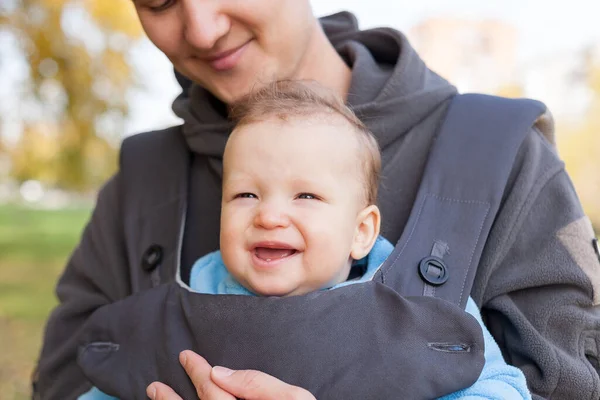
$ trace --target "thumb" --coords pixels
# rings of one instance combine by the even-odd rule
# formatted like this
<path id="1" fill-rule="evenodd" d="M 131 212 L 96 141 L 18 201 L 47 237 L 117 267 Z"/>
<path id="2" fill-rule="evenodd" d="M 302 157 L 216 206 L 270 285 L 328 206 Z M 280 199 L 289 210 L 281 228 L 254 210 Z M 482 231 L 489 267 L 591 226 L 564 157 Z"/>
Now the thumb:
<path id="1" fill-rule="evenodd" d="M 223 389 L 235 396 L 247 400 L 278 400 L 282 398 L 297 400 L 315 400 L 314 396 L 306 390 L 299 387 L 290 385 L 272 376 L 262 372 L 254 370 L 232 370 L 218 366 L 214 366 L 211 372 L 211 380 Z"/>

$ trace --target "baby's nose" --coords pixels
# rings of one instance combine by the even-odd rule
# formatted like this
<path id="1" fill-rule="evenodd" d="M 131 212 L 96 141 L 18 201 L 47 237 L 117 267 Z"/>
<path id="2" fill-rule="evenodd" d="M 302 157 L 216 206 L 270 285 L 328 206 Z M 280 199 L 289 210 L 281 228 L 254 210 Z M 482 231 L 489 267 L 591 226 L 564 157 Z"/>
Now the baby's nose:
<path id="1" fill-rule="evenodd" d="M 265 229 L 285 228 L 285 227 L 289 226 L 290 221 L 289 217 L 287 213 L 282 207 L 278 207 L 274 205 L 268 205 L 264 204 L 266 205 L 260 207 L 256 215 L 254 223 L 255 223 L 255 226 Z"/>

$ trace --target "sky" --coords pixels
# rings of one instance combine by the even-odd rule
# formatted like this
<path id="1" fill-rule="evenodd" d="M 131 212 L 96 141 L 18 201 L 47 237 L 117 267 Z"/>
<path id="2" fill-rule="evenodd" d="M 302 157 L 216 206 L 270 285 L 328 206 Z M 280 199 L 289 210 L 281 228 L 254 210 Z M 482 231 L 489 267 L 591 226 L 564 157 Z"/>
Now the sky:
<path id="1" fill-rule="evenodd" d="M 493 18 L 513 24 L 519 33 L 518 59 L 522 63 L 530 63 L 557 54 L 564 54 L 571 50 L 581 48 L 592 43 L 600 43 L 600 1 L 594 0 L 423 0 L 416 1 L 396 0 L 311 0 L 315 14 L 319 16 L 343 10 L 354 12 L 362 29 L 379 26 L 390 26 L 405 32 L 421 21 L 431 17 L 444 16 L 477 19 Z M 172 73 L 172 69 L 167 59 L 146 40 L 137 47 L 131 57 L 143 81 L 148 83 L 146 88 L 132 92 L 128 98 L 132 107 L 132 114 L 126 126 L 126 134 L 164 127 L 177 122 L 171 111 L 170 104 L 179 91 Z M 2 84 L 10 77 L 11 62 L 0 64 L 0 103 L 7 100 L 7 86 Z M 5 108 L 0 104 L 0 112 Z"/>
<path id="2" fill-rule="evenodd" d="M 494 18 L 511 23 L 519 30 L 522 38 L 521 59 L 528 58 L 528 54 L 537 55 L 550 53 L 553 49 L 563 50 L 589 40 L 600 40 L 599 18 L 600 14 L 600 1 L 594 0 L 426 0 L 413 1 L 398 0 L 312 0 L 313 9 L 318 16 L 346 8 L 357 15 L 363 28 L 386 25 L 405 30 L 424 19 L 435 16 L 452 16 L 477 19 L 484 18 Z"/>

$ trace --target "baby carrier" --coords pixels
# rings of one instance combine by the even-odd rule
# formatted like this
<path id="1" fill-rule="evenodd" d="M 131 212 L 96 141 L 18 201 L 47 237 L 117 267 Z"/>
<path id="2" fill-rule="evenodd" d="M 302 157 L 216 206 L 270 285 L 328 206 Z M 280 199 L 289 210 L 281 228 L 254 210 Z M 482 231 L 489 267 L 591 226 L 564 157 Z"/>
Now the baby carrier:
<path id="1" fill-rule="evenodd" d="M 86 376 L 102 391 L 122 399 L 146 399 L 145 386 L 156 380 L 166 383 L 184 398 L 196 398 L 196 391 L 177 360 L 180 350 L 191 349 L 205 357 L 211 365 L 220 365 L 235 369 L 257 369 L 309 390 L 319 399 L 376 399 L 395 398 L 432 399 L 470 386 L 477 380 L 484 365 L 483 335 L 477 321 L 464 311 L 482 251 L 499 207 L 514 160 L 521 144 L 545 108 L 541 103 L 528 100 L 511 100 L 481 95 L 459 95 L 454 98 L 430 153 L 423 179 L 406 227 L 392 253 L 369 282 L 288 298 L 255 297 L 228 295 L 215 296 L 190 292 L 181 282 L 166 283 L 100 309 L 88 320 L 78 361 Z M 148 153 L 148 146 L 131 158 L 136 161 L 122 168 L 136 178 L 127 190 L 145 192 L 134 183 L 143 175 L 161 174 L 160 155 L 169 150 L 163 145 Z M 171 175 L 188 166 L 170 165 Z"/>

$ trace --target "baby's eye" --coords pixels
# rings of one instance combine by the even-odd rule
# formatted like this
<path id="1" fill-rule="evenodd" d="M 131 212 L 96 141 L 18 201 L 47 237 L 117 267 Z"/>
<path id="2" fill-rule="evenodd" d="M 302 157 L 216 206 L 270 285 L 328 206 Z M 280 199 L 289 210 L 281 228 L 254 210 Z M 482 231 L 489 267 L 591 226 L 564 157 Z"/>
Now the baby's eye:
<path id="1" fill-rule="evenodd" d="M 309 193 L 301 193 L 296 197 L 299 199 L 317 200 L 320 198 L 317 195 Z"/>
<path id="2" fill-rule="evenodd" d="M 158 13 L 167 9 L 173 5 L 175 1 L 176 0 L 165 0 L 155 5 L 151 5 L 147 7 L 153 12 Z"/>
<path id="3" fill-rule="evenodd" d="M 255 194 L 247 192 L 243 192 L 245 193 L 240 193 L 235 195 L 234 198 L 257 198 L 257 196 Z"/>

